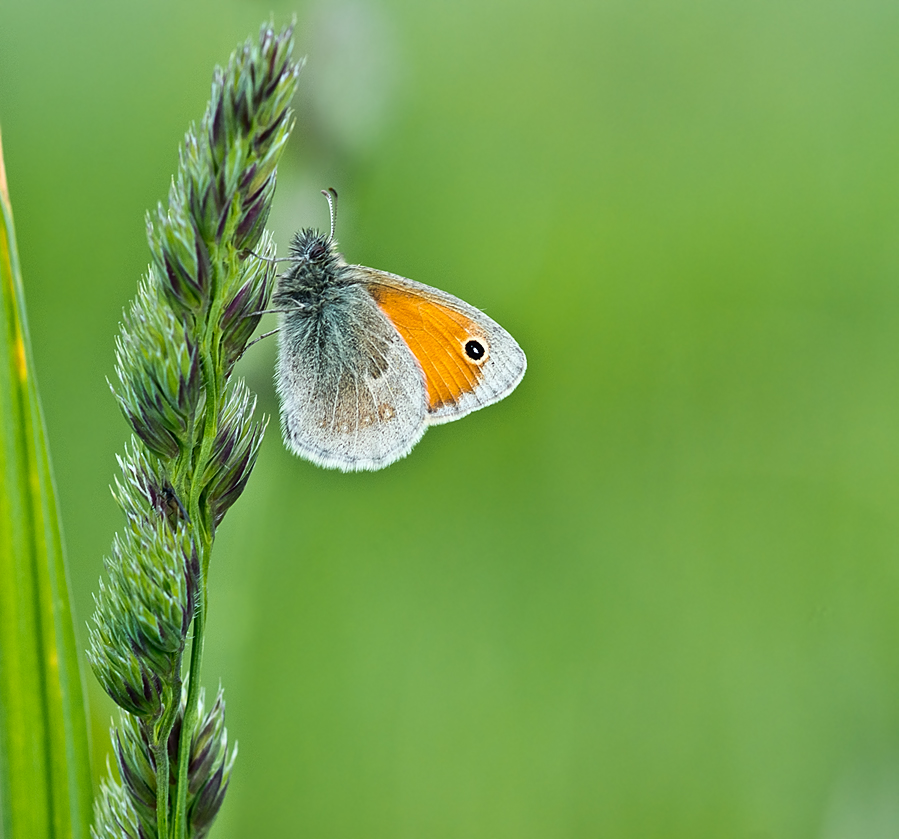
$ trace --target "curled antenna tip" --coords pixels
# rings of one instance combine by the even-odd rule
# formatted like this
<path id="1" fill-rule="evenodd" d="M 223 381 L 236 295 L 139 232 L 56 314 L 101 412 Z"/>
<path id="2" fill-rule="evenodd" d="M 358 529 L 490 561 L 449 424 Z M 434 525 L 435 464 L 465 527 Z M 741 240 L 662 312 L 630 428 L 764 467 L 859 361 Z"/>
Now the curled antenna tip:
<path id="1" fill-rule="evenodd" d="M 326 190 L 321 191 L 328 201 L 330 214 L 330 240 L 334 241 L 336 214 L 336 207 L 338 196 L 337 191 L 332 187 L 330 187 Z"/>

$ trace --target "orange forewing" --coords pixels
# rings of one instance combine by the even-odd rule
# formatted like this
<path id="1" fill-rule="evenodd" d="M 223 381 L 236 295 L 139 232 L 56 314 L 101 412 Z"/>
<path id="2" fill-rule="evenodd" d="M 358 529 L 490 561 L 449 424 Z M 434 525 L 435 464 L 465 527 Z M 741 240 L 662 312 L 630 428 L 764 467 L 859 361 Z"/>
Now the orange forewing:
<path id="1" fill-rule="evenodd" d="M 433 411 L 445 405 L 454 404 L 462 394 L 474 391 L 480 379 L 481 370 L 464 352 L 465 342 L 471 338 L 484 338 L 483 331 L 468 317 L 420 295 L 405 290 L 373 283 L 368 289 L 375 301 L 397 330 L 416 358 L 425 375 L 429 410 Z"/>

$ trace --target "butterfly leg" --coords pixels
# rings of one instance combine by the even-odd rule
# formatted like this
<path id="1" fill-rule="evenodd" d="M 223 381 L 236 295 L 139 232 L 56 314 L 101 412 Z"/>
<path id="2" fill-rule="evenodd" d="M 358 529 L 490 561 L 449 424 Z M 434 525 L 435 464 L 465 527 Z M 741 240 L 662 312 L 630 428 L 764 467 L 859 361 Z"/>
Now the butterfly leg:
<path id="1" fill-rule="evenodd" d="M 241 353 L 241 357 L 249 348 L 258 343 L 264 339 L 279 332 L 281 328 L 277 328 L 263 334 L 246 345 Z"/>

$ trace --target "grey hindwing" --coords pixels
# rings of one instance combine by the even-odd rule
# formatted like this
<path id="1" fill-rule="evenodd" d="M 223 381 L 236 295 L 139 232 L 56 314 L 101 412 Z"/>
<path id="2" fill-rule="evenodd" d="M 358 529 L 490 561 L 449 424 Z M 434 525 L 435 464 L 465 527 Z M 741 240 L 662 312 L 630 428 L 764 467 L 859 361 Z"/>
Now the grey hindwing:
<path id="1" fill-rule="evenodd" d="M 285 445 L 297 454 L 323 466 L 334 467 L 347 471 L 378 469 L 408 453 L 427 428 L 425 386 L 421 371 L 411 352 L 362 285 L 344 287 L 340 300 L 334 300 L 314 312 L 297 311 L 282 315 L 276 381 L 281 401 L 281 419 Z"/>

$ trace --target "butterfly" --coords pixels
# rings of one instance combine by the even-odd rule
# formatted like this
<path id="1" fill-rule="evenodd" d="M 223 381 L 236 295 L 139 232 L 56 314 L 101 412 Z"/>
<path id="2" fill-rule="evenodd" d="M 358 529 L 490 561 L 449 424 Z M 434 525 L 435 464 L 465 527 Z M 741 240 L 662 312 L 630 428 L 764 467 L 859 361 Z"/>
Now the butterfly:
<path id="1" fill-rule="evenodd" d="M 526 369 L 525 354 L 509 333 L 478 309 L 448 293 L 398 275 L 346 262 L 338 251 L 334 233 L 336 191 L 322 191 L 328 199 L 331 215 L 330 236 L 310 228 L 298 232 L 291 243 L 288 269 L 279 277 L 272 308 L 280 313 L 279 350 L 275 379 L 280 400 L 283 437 L 288 450 L 321 466 L 349 471 L 380 469 L 407 455 L 429 426 L 455 420 L 506 397 L 522 379 Z"/>

